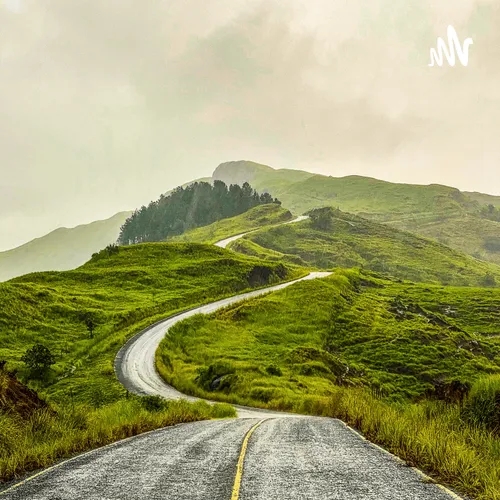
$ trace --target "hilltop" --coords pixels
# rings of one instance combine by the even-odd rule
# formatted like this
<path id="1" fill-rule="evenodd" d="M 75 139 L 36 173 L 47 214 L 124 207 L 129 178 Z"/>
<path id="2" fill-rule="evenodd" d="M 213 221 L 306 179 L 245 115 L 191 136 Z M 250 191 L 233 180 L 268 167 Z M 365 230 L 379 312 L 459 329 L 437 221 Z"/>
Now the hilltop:
<path id="1" fill-rule="evenodd" d="M 297 215 L 314 208 L 329 206 L 404 230 L 439 241 L 453 248 L 485 260 L 500 263 L 500 221 L 490 220 L 484 212 L 484 208 L 491 204 L 496 207 L 500 206 L 500 197 L 477 193 L 464 192 L 452 187 L 434 184 L 422 185 L 396 183 L 360 176 L 333 177 L 295 170 L 279 169 L 249 161 L 236 161 L 219 164 L 212 177 L 227 182 L 249 181 L 259 191 L 268 190 L 282 201 L 283 205 Z"/>
<path id="2" fill-rule="evenodd" d="M 5 281 L 20 275 L 38 271 L 62 271 L 76 268 L 89 260 L 92 254 L 111 244 L 116 242 L 120 231 L 120 227 L 131 214 L 131 212 L 121 212 L 108 219 L 78 226 L 74 228 L 60 228 L 40 238 L 35 239 L 23 245 L 8 251 L 0 252 L 0 281 Z"/>

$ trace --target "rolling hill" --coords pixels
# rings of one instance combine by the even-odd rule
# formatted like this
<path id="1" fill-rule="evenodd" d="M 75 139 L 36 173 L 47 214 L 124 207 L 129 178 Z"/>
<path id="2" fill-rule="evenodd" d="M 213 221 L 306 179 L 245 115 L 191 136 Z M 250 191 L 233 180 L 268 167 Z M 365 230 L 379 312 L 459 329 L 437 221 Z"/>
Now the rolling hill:
<path id="1" fill-rule="evenodd" d="M 490 204 L 498 206 L 500 197 L 477 193 L 464 192 L 452 187 L 434 184 L 428 185 L 398 184 L 355 175 L 337 178 L 300 171 L 283 169 L 276 170 L 268 166 L 246 161 L 235 161 L 220 164 L 213 174 L 213 179 L 219 179 L 227 183 L 248 181 L 259 191 L 268 190 L 282 201 L 284 207 L 299 215 L 311 209 L 330 206 L 430 238 L 481 259 L 500 263 L 500 223 L 482 216 L 481 209 Z"/>
<path id="2" fill-rule="evenodd" d="M 311 219 L 293 224 L 264 228 L 254 232 L 230 244 L 230 248 L 241 253 L 277 260 L 281 259 L 298 264 L 326 269 L 337 267 L 358 267 L 413 281 L 465 286 L 494 286 L 500 283 L 500 266 L 492 263 L 481 261 L 438 242 L 404 231 L 329 207 L 311 210 Z"/>
<path id="3" fill-rule="evenodd" d="M 21 275 L 37 271 L 62 271 L 76 268 L 89 260 L 92 254 L 102 249 L 108 245 L 116 242 L 121 226 L 132 212 L 121 212 L 106 220 L 98 221 L 72 228 L 60 228 L 40 238 L 35 239 L 21 246 L 8 251 L 0 252 L 0 281 L 5 281 Z"/>

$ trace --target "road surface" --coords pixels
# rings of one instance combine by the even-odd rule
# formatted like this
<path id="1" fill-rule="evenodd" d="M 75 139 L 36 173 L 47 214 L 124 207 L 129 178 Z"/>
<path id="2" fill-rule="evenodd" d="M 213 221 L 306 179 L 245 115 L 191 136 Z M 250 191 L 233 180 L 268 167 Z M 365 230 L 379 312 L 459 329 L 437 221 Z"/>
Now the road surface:
<path id="1" fill-rule="evenodd" d="M 226 248 L 231 243 L 247 235 L 259 230 L 258 228 L 254 230 L 232 236 L 215 243 L 214 245 L 222 248 Z M 292 220 L 279 224 L 280 225 L 296 223 L 305 220 L 310 217 L 302 215 Z"/>
<path id="2" fill-rule="evenodd" d="M 317 417 L 300 418 L 241 419 L 198 422 L 180 425 L 140 435 L 88 453 L 66 462 L 0 495 L 2 500 L 225 500 L 448 500 L 454 497 L 433 484 L 426 483 L 414 470 L 364 440 L 337 420 Z"/>

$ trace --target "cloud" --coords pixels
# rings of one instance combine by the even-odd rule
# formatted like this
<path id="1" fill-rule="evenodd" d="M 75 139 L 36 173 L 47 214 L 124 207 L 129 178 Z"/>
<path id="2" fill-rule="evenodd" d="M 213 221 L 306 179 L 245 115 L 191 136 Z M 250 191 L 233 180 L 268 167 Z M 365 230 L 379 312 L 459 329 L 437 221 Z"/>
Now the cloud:
<path id="1" fill-rule="evenodd" d="M 83 0 L 24 0 L 21 14 L 0 8 L 0 169 L 0 226 L 6 228 L 0 241 L 0 250 L 62 225 L 75 225 L 138 206 L 180 183 L 209 174 L 222 161 L 245 158 L 283 167 L 312 169 L 334 175 L 361 174 L 397 181 L 452 184 L 462 188 L 500 192 L 496 172 L 500 155 L 497 143 L 500 115 L 496 104 L 500 96 L 500 12 L 498 0 L 457 0 L 446 2 L 415 0 L 394 3 L 387 0 L 289 0 L 185 0 L 181 2 L 125 0 L 90 2 Z M 468 68 L 428 68 L 429 51 L 450 24 L 455 26 L 461 38 L 473 37 Z M 28 222 L 37 213 L 36 225 Z"/>

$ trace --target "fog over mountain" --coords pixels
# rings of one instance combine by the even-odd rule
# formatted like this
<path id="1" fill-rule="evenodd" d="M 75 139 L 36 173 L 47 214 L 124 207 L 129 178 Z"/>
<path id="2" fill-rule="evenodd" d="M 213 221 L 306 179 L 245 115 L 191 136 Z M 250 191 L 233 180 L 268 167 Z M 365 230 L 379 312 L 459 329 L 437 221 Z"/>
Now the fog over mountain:
<path id="1" fill-rule="evenodd" d="M 265 0 L 70 0 L 0 0 L 0 250 L 11 248 L 57 228 L 91 222 L 142 205 L 170 188 L 196 178 L 208 176 L 221 161 L 248 159 L 278 167 L 297 168 L 337 176 L 358 174 L 399 182 L 449 184 L 461 189 L 500 194 L 500 105 L 500 0 L 348 0 Z M 429 67 L 429 51 L 451 23 L 462 40 L 472 37 L 468 66 Z"/>

